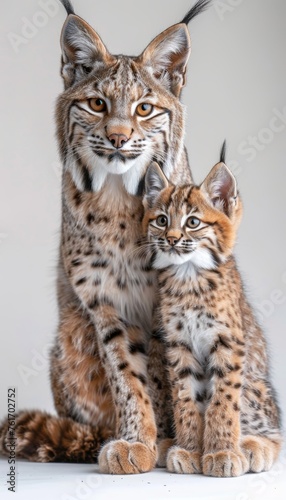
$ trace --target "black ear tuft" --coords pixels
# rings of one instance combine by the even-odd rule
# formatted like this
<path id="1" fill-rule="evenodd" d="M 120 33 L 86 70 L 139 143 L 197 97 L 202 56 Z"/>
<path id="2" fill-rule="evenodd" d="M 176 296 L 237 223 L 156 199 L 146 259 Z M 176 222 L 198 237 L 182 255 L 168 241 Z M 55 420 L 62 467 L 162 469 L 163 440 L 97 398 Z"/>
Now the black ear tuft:
<path id="1" fill-rule="evenodd" d="M 198 15 L 203 12 L 208 8 L 212 1 L 213 0 L 198 0 L 198 1 L 189 11 L 185 16 L 181 22 L 182 23 L 187 24 L 194 18 Z"/>
<path id="2" fill-rule="evenodd" d="M 64 7 L 65 7 L 67 14 L 68 15 L 72 14 L 75 15 L 75 12 L 71 3 L 69 0 L 60 0 Z"/>
<path id="3" fill-rule="evenodd" d="M 223 163 L 225 163 L 226 153 L 226 140 L 224 140 L 220 153 L 220 159 L 219 161 Z"/>

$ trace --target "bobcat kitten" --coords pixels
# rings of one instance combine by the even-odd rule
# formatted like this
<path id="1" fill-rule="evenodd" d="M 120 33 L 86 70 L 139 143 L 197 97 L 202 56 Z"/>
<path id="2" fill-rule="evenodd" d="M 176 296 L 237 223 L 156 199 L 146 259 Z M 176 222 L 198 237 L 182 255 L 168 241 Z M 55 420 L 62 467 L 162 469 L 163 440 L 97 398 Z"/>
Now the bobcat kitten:
<path id="1" fill-rule="evenodd" d="M 248 471 L 257 472 L 268 470 L 278 456 L 281 443 L 279 412 L 269 378 L 267 352 L 265 340 L 245 296 L 241 279 L 232 251 L 242 211 L 242 204 L 237 192 L 236 180 L 222 161 L 216 164 L 200 186 L 191 185 L 177 186 L 170 183 L 155 162 L 150 166 L 146 174 L 143 228 L 154 254 L 153 265 L 159 272 L 159 301 L 156 313 L 159 319 L 159 328 L 154 334 L 165 347 L 172 396 L 175 430 L 175 445 L 169 449 L 167 456 L 168 471 L 180 473 L 202 473 L 206 475 L 222 477 L 238 476 Z"/>

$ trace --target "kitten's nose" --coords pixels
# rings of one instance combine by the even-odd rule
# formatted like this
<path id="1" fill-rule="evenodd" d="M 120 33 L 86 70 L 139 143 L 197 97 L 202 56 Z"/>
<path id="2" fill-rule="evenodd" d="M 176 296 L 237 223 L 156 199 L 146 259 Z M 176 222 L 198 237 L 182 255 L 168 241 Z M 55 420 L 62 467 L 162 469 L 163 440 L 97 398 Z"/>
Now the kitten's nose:
<path id="1" fill-rule="evenodd" d="M 128 141 L 128 137 L 124 134 L 120 134 L 112 133 L 108 138 L 115 148 L 118 149 L 122 148 L 124 144 Z"/>
<path id="2" fill-rule="evenodd" d="M 168 235 L 167 240 L 170 246 L 174 246 L 178 243 L 180 238 L 175 237 L 173 236 L 169 236 Z"/>

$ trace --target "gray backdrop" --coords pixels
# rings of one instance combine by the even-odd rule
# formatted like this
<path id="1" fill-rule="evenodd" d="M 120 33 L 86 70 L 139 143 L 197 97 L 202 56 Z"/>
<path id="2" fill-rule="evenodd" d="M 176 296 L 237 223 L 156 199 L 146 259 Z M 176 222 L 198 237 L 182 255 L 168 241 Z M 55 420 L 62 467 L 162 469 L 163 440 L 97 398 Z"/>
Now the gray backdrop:
<path id="1" fill-rule="evenodd" d="M 285 164 L 286 112 L 285 32 L 286 4 L 284 0 L 226 0 L 215 2 L 209 10 L 190 24 L 193 51 L 189 65 L 187 86 L 183 94 L 187 115 L 186 143 L 195 179 L 199 182 L 218 159 L 219 150 L 224 137 L 228 140 L 227 162 L 236 174 L 245 209 L 236 250 L 238 261 L 252 302 L 256 307 L 270 343 L 273 379 L 280 395 L 281 405 L 285 407 L 285 336 L 286 272 L 285 249 Z M 0 354 L 0 417 L 7 412 L 7 386 L 17 386 L 19 408 L 39 408 L 53 411 L 48 372 L 48 353 L 57 324 L 57 310 L 55 298 L 56 264 L 60 222 L 60 180 L 61 170 L 58 158 L 53 117 L 55 100 L 62 88 L 59 72 L 60 58 L 59 37 L 66 13 L 56 0 L 11 0 L 1 7 L 1 101 L 0 268 L 1 345 Z M 112 53 L 139 54 L 154 36 L 170 25 L 179 21 L 194 2 L 190 0 L 83 0 L 74 0 L 76 12 L 96 28 Z"/>

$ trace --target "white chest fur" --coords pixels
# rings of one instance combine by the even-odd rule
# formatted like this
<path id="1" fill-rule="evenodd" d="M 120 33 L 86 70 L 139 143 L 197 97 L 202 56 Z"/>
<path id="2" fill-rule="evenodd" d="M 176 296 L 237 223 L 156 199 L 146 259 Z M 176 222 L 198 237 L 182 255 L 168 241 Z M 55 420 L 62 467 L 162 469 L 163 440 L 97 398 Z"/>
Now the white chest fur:
<path id="1" fill-rule="evenodd" d="M 208 375 L 208 365 L 210 352 L 218 332 L 218 325 L 207 314 L 197 310 L 193 310 L 185 311 L 180 314 L 178 308 L 174 308 L 173 313 L 176 311 L 176 316 L 172 316 L 172 318 L 166 329 L 167 340 L 181 342 L 188 346 L 192 353 L 189 357 L 189 365 L 186 365 L 186 360 L 182 360 L 179 365 L 178 369 L 189 367 L 203 377 L 199 378 L 192 375 L 179 380 L 180 389 L 179 390 L 179 397 L 183 399 L 189 396 L 197 403 L 201 412 L 205 410 L 206 405 L 213 393 L 213 384 L 212 380 Z M 181 324 L 181 328 L 179 332 L 177 328 L 179 318 Z"/>

